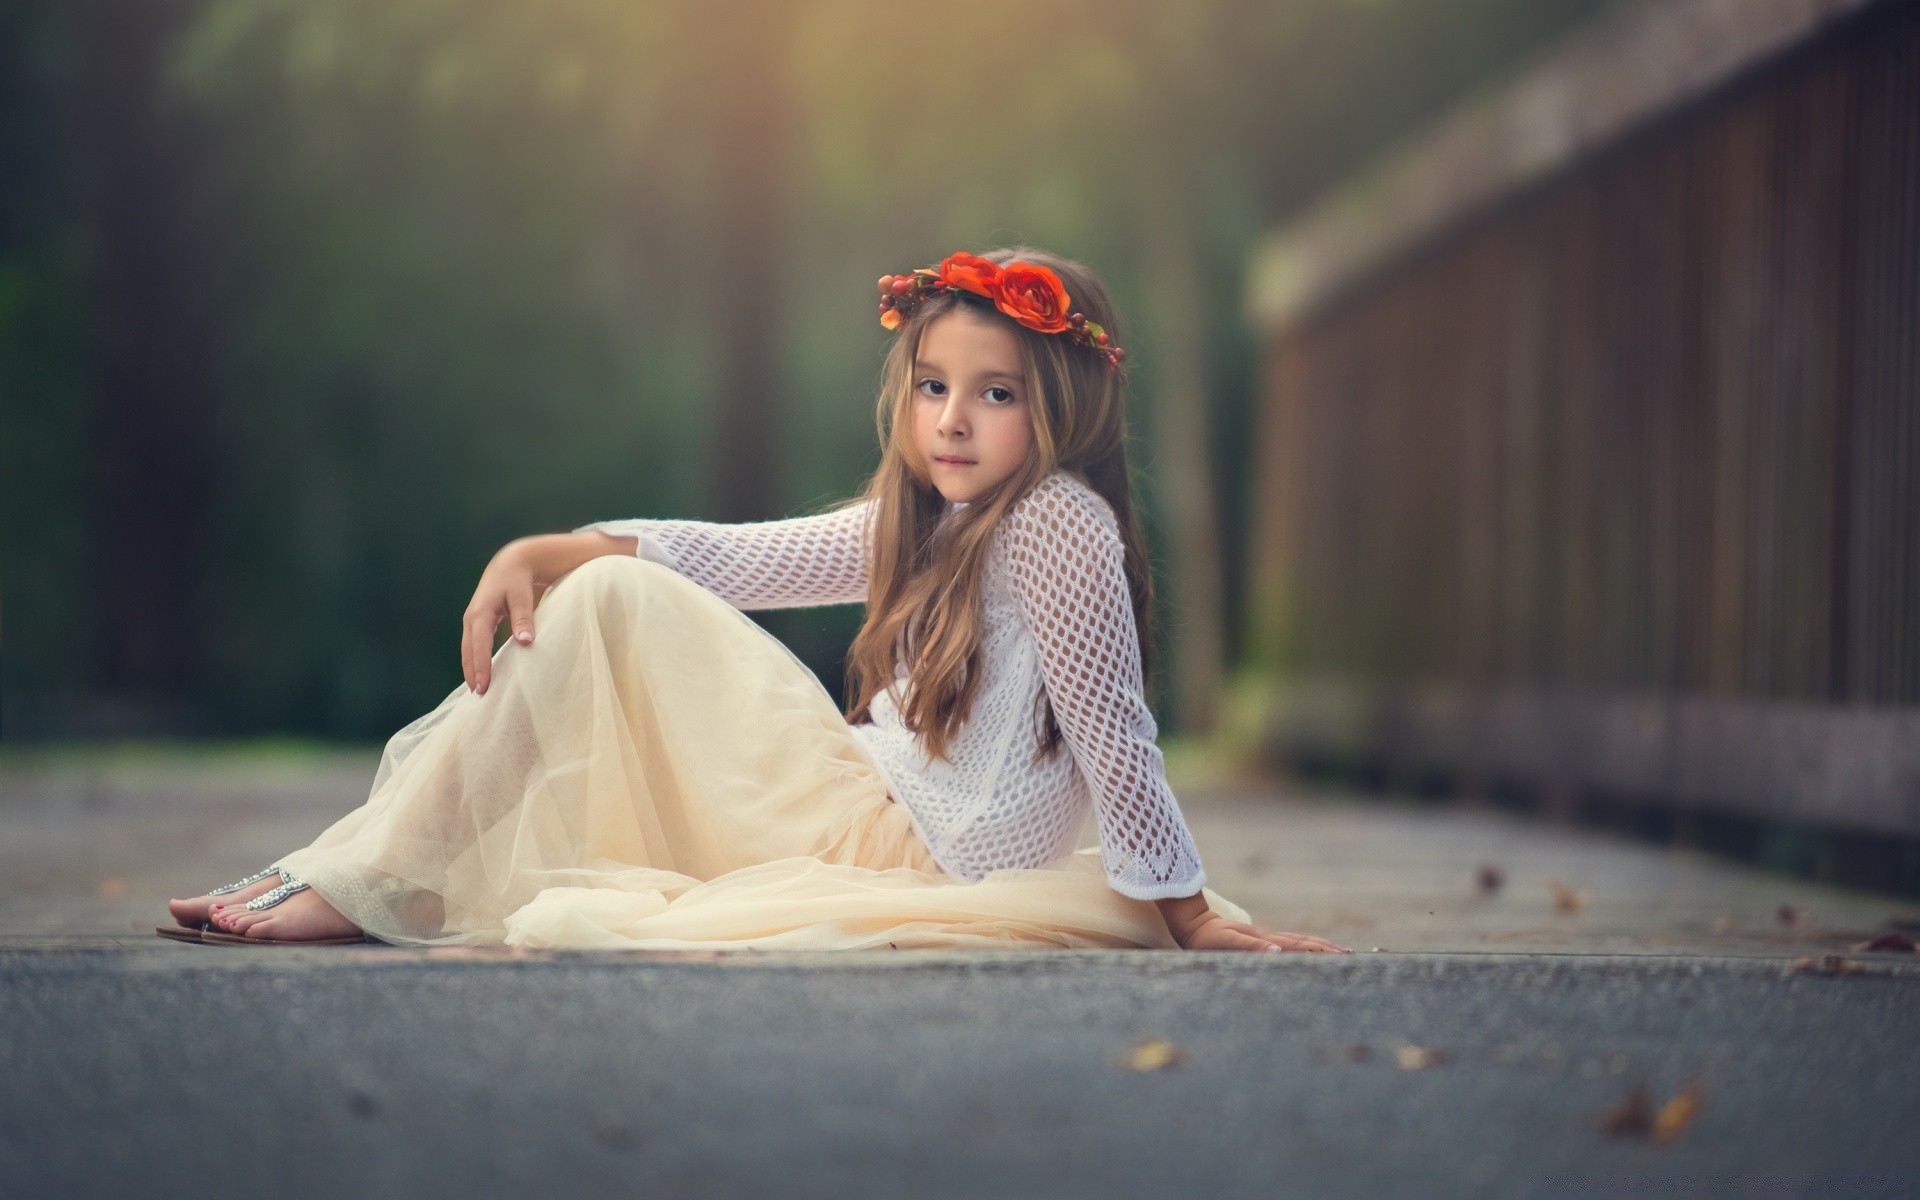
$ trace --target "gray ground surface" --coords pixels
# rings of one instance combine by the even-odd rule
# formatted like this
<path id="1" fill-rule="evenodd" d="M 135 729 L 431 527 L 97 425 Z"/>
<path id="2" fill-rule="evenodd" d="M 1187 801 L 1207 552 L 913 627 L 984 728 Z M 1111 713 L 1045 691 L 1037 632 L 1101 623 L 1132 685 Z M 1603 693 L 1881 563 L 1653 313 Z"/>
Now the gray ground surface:
<path id="1" fill-rule="evenodd" d="M 0 771 L 0 1196 L 223 1194 L 254 1188 L 300 1196 L 571 1194 L 1021 1196 L 1407 1196 L 1694 1194 L 1913 1195 L 1920 1187 L 1920 969 L 1911 955 L 1848 950 L 1920 904 L 1782 879 L 1708 858 L 1495 813 L 1444 813 L 1258 790 L 1183 793 L 1213 886 L 1274 927 L 1322 934 L 1361 950 L 1354 956 L 1091 952 L 627 955 L 346 948 L 242 949 L 173 944 L 152 934 L 166 901 L 257 870 L 364 799 L 374 760 L 349 756 L 300 769 Z M 1600 1127 L 1638 1084 L 1656 1112 L 1692 1084 L 1700 1104 L 1669 1140 Z M 1505 887 L 1483 894 L 1473 879 L 1482 862 L 1501 867 Z M 1556 911 L 1552 881 L 1586 897 L 1578 912 Z M 1132 1052 L 1149 1039 L 1169 1044 L 1160 1057 Z M 1849 970 L 1807 969 L 1836 953 Z"/>

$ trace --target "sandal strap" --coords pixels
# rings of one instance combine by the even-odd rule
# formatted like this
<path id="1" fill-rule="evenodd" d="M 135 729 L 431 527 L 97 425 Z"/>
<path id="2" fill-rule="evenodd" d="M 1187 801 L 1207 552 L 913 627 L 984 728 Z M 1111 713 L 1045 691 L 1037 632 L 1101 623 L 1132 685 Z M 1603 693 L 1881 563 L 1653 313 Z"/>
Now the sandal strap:
<path id="1" fill-rule="evenodd" d="M 208 894 L 217 896 L 235 892 L 273 875 L 279 875 L 284 881 L 292 878 L 275 866 L 271 867 L 235 882 L 211 889 Z"/>
<path id="2" fill-rule="evenodd" d="M 300 891 L 309 889 L 309 885 L 282 871 L 281 875 L 287 882 L 247 902 L 244 907 L 252 911 L 259 911 L 273 907 Z"/>

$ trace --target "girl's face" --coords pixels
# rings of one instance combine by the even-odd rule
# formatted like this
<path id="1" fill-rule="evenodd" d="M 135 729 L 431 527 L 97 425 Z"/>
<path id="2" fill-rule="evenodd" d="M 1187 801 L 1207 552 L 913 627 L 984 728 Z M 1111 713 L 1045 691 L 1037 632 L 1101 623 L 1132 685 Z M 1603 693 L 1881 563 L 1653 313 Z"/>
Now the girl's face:
<path id="1" fill-rule="evenodd" d="M 1024 464 L 1034 442 L 1017 336 L 997 320 L 958 307 L 934 319 L 923 332 L 914 369 L 913 428 L 915 443 L 928 467 L 934 486 L 948 502 L 970 503 L 1015 473 Z"/>

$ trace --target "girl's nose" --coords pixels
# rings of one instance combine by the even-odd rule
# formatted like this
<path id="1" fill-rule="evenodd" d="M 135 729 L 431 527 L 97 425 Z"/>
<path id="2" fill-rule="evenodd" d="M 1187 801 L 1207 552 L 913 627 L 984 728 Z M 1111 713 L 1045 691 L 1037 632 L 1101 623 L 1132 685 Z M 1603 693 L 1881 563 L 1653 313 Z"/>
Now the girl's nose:
<path id="1" fill-rule="evenodd" d="M 957 436 L 964 435 L 965 430 L 964 413 L 957 402 L 952 402 L 942 410 L 939 426 L 940 431 L 949 436 Z"/>

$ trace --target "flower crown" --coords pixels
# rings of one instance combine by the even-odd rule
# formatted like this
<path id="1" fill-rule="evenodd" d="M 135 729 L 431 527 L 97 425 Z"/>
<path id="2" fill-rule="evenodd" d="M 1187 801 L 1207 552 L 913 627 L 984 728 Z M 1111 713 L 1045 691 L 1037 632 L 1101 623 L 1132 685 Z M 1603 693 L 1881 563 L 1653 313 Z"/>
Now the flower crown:
<path id="1" fill-rule="evenodd" d="M 882 276 L 877 283 L 882 296 L 878 306 L 881 324 L 890 331 L 899 328 L 927 296 L 944 291 L 968 291 L 991 300 L 999 310 L 1030 329 L 1049 334 L 1065 334 L 1070 342 L 1095 350 L 1107 360 L 1110 369 L 1119 372 L 1125 353 L 1100 325 L 1078 312 L 1068 312 L 1071 300 L 1056 272 L 1042 265 L 1018 260 L 1003 266 L 962 251 L 944 258 L 938 270 L 921 267 L 910 274 Z"/>

